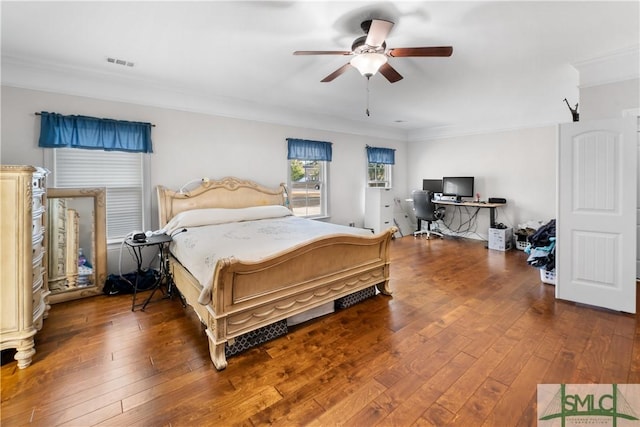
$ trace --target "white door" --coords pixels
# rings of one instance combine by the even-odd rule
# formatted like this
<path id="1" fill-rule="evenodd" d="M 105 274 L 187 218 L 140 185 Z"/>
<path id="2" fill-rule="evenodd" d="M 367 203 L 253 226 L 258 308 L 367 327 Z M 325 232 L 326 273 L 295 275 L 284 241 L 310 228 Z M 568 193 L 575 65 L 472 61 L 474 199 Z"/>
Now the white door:
<path id="1" fill-rule="evenodd" d="M 558 198 L 556 264 L 556 297 L 562 299 L 635 314 L 636 266 L 637 133 L 635 118 L 620 119 L 572 123 L 560 126 L 558 154 Z"/>
<path id="2" fill-rule="evenodd" d="M 638 166 L 637 175 L 637 211 L 636 216 L 637 220 L 636 237 L 636 278 L 640 280 L 640 116 L 638 119 L 638 147 L 637 151 L 638 153 L 637 168 Z"/>

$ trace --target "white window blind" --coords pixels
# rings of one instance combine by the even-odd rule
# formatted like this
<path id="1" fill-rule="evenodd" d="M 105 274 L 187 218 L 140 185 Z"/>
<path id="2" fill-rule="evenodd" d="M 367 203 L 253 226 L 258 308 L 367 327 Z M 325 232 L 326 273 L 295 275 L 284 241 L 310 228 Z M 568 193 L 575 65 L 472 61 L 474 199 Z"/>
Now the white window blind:
<path id="1" fill-rule="evenodd" d="M 55 149 L 54 160 L 54 187 L 106 187 L 107 239 L 112 242 L 121 239 L 134 230 L 143 230 L 143 155 L 139 153 L 94 150 L 72 149 Z"/>

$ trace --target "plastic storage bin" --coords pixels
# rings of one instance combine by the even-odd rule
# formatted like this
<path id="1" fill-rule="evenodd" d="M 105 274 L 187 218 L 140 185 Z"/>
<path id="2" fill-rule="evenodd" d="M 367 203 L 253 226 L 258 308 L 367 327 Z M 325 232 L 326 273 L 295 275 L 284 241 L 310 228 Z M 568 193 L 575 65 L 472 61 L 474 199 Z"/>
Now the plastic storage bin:
<path id="1" fill-rule="evenodd" d="M 544 283 L 554 285 L 556 284 L 556 275 L 555 270 L 551 271 L 543 270 L 545 269 L 540 269 L 540 273 L 541 281 Z"/>

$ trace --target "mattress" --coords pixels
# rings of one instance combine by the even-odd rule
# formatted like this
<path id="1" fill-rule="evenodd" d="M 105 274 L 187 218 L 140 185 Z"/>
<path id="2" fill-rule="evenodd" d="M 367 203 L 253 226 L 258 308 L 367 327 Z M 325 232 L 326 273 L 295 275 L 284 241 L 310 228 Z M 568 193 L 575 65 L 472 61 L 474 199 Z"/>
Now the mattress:
<path id="1" fill-rule="evenodd" d="M 258 261 L 303 243 L 325 236 L 339 234 L 362 235 L 372 235 L 369 230 L 339 225 L 293 216 L 289 210 L 281 206 L 236 209 L 214 209 L 198 210 L 207 212 L 197 212 L 198 220 L 175 220 L 179 215 L 170 222 L 166 231 L 175 235 L 169 249 L 175 258 L 195 277 L 202 287 L 198 302 L 205 305 L 211 302 L 213 275 L 218 260 L 230 257 L 245 261 Z"/>

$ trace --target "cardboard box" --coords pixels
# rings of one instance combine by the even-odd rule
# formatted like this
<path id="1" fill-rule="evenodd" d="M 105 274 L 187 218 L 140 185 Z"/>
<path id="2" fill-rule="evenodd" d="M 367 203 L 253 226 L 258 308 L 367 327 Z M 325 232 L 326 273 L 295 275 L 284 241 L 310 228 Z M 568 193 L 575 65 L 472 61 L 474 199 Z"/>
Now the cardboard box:
<path id="1" fill-rule="evenodd" d="M 504 229 L 490 228 L 488 236 L 488 248 L 491 249 L 503 251 L 510 250 L 513 244 L 513 228 L 508 228 Z"/>

